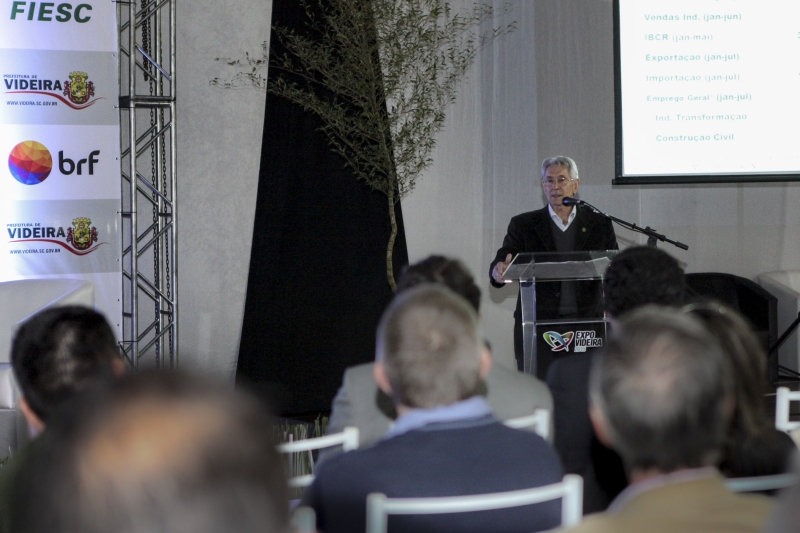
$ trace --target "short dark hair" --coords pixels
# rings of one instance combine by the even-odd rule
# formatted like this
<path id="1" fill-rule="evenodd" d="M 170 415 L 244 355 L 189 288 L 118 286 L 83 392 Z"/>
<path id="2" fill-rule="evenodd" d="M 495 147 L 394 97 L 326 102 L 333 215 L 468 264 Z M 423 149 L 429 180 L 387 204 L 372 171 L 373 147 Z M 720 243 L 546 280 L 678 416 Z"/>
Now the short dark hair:
<path id="1" fill-rule="evenodd" d="M 395 297 L 384 313 L 378 326 L 376 359 L 383 364 L 392 388 L 392 396 L 395 403 L 414 408 L 429 408 L 442 405 L 447 405 L 476 395 L 480 381 L 480 360 L 481 346 L 478 335 L 477 314 L 466 300 L 445 287 L 437 284 L 425 284 L 405 291 Z"/>
<path id="2" fill-rule="evenodd" d="M 711 465 L 717 460 L 728 430 L 733 397 L 731 371 L 719 345 L 698 320 L 672 308 L 647 306 L 627 314 L 610 337 L 603 356 L 595 361 L 590 381 L 591 402 L 602 411 L 609 427 L 612 444 L 629 469 L 657 469 L 662 472 Z"/>
<path id="3" fill-rule="evenodd" d="M 113 331 L 103 316 L 93 309 L 77 306 L 65 306 L 46 309 L 34 315 L 19 327 L 12 342 L 11 357 L 14 373 L 23 397 L 34 413 L 43 421 L 47 421 L 52 411 L 65 401 L 94 384 L 115 378 L 114 361 L 120 357 Z"/>
<path id="4" fill-rule="evenodd" d="M 679 307 L 683 304 L 685 289 L 685 278 L 684 273 L 677 260 L 665 252 L 657 248 L 648 246 L 636 246 L 625 249 L 614 257 L 605 274 L 604 289 L 604 308 L 611 315 L 618 318 L 625 313 L 647 304 L 654 304 L 666 306 Z"/>
<path id="5" fill-rule="evenodd" d="M 465 265 L 461 261 L 437 255 L 432 255 L 416 263 L 407 267 L 403 272 L 397 286 L 398 293 L 424 283 L 437 283 L 445 286 L 468 301 L 479 314 L 481 295 L 480 289 L 476 284 L 472 275 Z"/>
<path id="6" fill-rule="evenodd" d="M 261 403 L 239 391 L 175 372 L 144 371 L 102 391 L 94 390 L 72 402 L 42 434 L 31 451 L 30 466 L 17 491 L 16 502 L 21 507 L 14 516 L 14 532 L 83 533 L 219 533 L 283 533 L 288 529 L 288 483 L 273 442 L 271 422 Z"/>

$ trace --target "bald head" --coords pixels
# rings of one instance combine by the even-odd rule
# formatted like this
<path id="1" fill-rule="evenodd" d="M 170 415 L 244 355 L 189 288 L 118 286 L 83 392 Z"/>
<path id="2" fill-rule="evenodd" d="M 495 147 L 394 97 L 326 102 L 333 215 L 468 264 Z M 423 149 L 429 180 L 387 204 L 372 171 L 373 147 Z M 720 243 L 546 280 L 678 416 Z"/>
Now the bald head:
<path id="1" fill-rule="evenodd" d="M 269 421 L 258 404 L 249 398 L 187 376 L 172 374 L 140 374 L 121 383 L 119 388 L 87 398 L 72 407 L 59 422 L 42 435 L 31 477 L 23 487 L 37 509 L 48 508 L 48 513 L 36 513 L 32 507 L 22 513 L 18 531 L 144 533 L 283 532 L 287 529 L 288 497 L 284 473 L 272 441 Z"/>
<path id="2" fill-rule="evenodd" d="M 590 386 L 592 403 L 602 413 L 613 447 L 619 452 L 629 469 L 654 469 L 664 472 L 713 464 L 725 439 L 732 403 L 732 381 L 729 367 L 720 347 L 696 319 L 673 309 L 648 306 L 627 314 L 609 341 L 603 357 L 594 365 Z"/>

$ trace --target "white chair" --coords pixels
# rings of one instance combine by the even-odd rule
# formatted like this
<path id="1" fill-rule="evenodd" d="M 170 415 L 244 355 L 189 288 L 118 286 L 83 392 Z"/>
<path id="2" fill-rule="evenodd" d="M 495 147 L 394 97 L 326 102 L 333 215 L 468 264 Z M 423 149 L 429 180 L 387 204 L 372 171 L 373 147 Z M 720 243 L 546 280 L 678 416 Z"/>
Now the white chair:
<path id="1" fill-rule="evenodd" d="M 529 505 L 558 499 L 562 499 L 562 527 L 570 527 L 578 524 L 582 516 L 583 480 L 579 475 L 566 474 L 561 482 L 550 485 L 528 489 L 498 493 L 449 497 L 411 498 L 389 498 L 380 493 L 372 493 L 367 498 L 367 533 L 387 533 L 388 515 L 393 514 L 411 515 L 426 514 L 442 514 L 492 510 Z"/>
<path id="2" fill-rule="evenodd" d="M 780 474 L 776 475 L 726 479 L 725 483 L 729 490 L 733 492 L 757 492 L 784 489 L 795 485 L 798 481 L 798 476 L 794 474 Z"/>
<path id="3" fill-rule="evenodd" d="M 290 527 L 293 533 L 316 533 L 316 515 L 313 508 L 304 506 L 299 506 L 292 511 Z"/>
<path id="4" fill-rule="evenodd" d="M 321 437 L 300 440 L 281 444 L 277 446 L 279 453 L 289 454 L 294 453 L 303 452 L 341 445 L 345 452 L 357 449 L 359 445 L 359 430 L 355 427 L 346 427 L 342 432 Z M 308 475 L 300 476 L 289 479 L 289 486 L 293 488 L 300 487 L 305 487 L 313 483 L 314 477 L 313 473 Z"/>
<path id="5" fill-rule="evenodd" d="M 800 428 L 800 422 L 794 422 L 790 421 L 790 401 L 800 401 L 800 392 L 793 392 L 785 387 L 778 387 L 776 397 L 776 412 L 775 427 L 780 431 L 790 432 Z"/>
<path id="6" fill-rule="evenodd" d="M 536 409 L 533 414 L 506 420 L 502 424 L 515 429 L 533 428 L 533 431 L 547 441 L 550 435 L 550 411 L 545 409 Z"/>

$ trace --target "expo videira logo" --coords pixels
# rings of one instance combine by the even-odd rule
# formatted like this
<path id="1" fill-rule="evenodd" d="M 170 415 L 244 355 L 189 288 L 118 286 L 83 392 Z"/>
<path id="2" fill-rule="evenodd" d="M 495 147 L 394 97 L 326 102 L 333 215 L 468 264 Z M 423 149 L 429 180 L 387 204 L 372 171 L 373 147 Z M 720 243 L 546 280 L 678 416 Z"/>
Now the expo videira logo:
<path id="1" fill-rule="evenodd" d="M 25 185 L 38 185 L 47 179 L 53 168 L 53 158 L 47 147 L 37 141 L 28 140 L 19 143 L 12 149 L 9 155 L 8 164 L 10 172 L 17 181 Z M 100 150 L 91 151 L 87 157 L 76 161 L 64 155 L 64 151 L 60 150 L 58 154 L 58 169 L 62 175 L 70 175 L 75 174 L 81 177 L 85 172 L 90 176 L 94 175 L 95 164 L 99 163 Z"/>
<path id="2" fill-rule="evenodd" d="M 86 217 L 79 217 L 72 220 L 72 227 L 65 229 L 61 227 L 45 227 L 38 224 L 27 223 L 13 224 L 8 224 L 7 229 L 11 244 L 18 243 L 44 243 L 57 244 L 73 254 L 80 256 L 92 253 L 107 242 L 95 244 L 98 240 L 98 232 L 96 227 L 91 225 L 91 219 Z M 12 249 L 12 253 L 19 252 Z"/>
<path id="3" fill-rule="evenodd" d="M 63 83 L 59 80 L 40 79 L 34 75 L 3 74 L 3 78 L 6 94 L 39 95 L 49 96 L 57 99 L 69 107 L 76 110 L 84 110 L 103 98 L 97 98 L 91 99 L 95 94 L 94 82 L 90 81 L 87 72 L 73 71 Z"/>
<path id="4" fill-rule="evenodd" d="M 587 331 L 567 332 L 562 334 L 554 331 L 548 331 L 543 334 L 543 338 L 551 348 L 551 351 L 556 352 L 564 351 L 569 353 L 569 347 L 572 343 L 574 353 L 586 352 L 587 348 L 597 348 L 602 347 L 603 339 L 596 337 L 595 331 Z"/>

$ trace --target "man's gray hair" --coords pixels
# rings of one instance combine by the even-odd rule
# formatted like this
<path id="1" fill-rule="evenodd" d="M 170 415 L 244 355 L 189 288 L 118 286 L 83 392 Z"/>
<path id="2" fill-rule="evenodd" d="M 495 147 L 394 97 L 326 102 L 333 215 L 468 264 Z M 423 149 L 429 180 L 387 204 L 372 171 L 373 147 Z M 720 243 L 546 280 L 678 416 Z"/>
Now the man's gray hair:
<path id="1" fill-rule="evenodd" d="M 547 168 L 553 165 L 563 165 L 568 171 L 572 180 L 579 180 L 579 174 L 578 167 L 575 161 L 569 157 L 565 156 L 553 156 L 545 159 L 542 164 L 542 178 L 544 179 Z"/>
<path id="2" fill-rule="evenodd" d="M 647 306 L 628 313 L 608 342 L 604 355 L 595 362 L 590 379 L 591 402 L 602 411 L 608 426 L 613 447 L 620 454 L 628 469 L 655 469 L 665 472 L 710 465 L 715 462 L 726 437 L 732 409 L 732 379 L 730 369 L 719 345 L 697 319 L 670 308 Z"/>
<path id="3" fill-rule="evenodd" d="M 424 284 L 397 295 L 384 313 L 377 331 L 376 359 L 384 365 L 395 403 L 414 408 L 429 408 L 442 405 L 448 405 L 475 395 L 480 381 L 480 345 L 477 314 L 466 300 L 443 286 L 432 284 Z"/>

